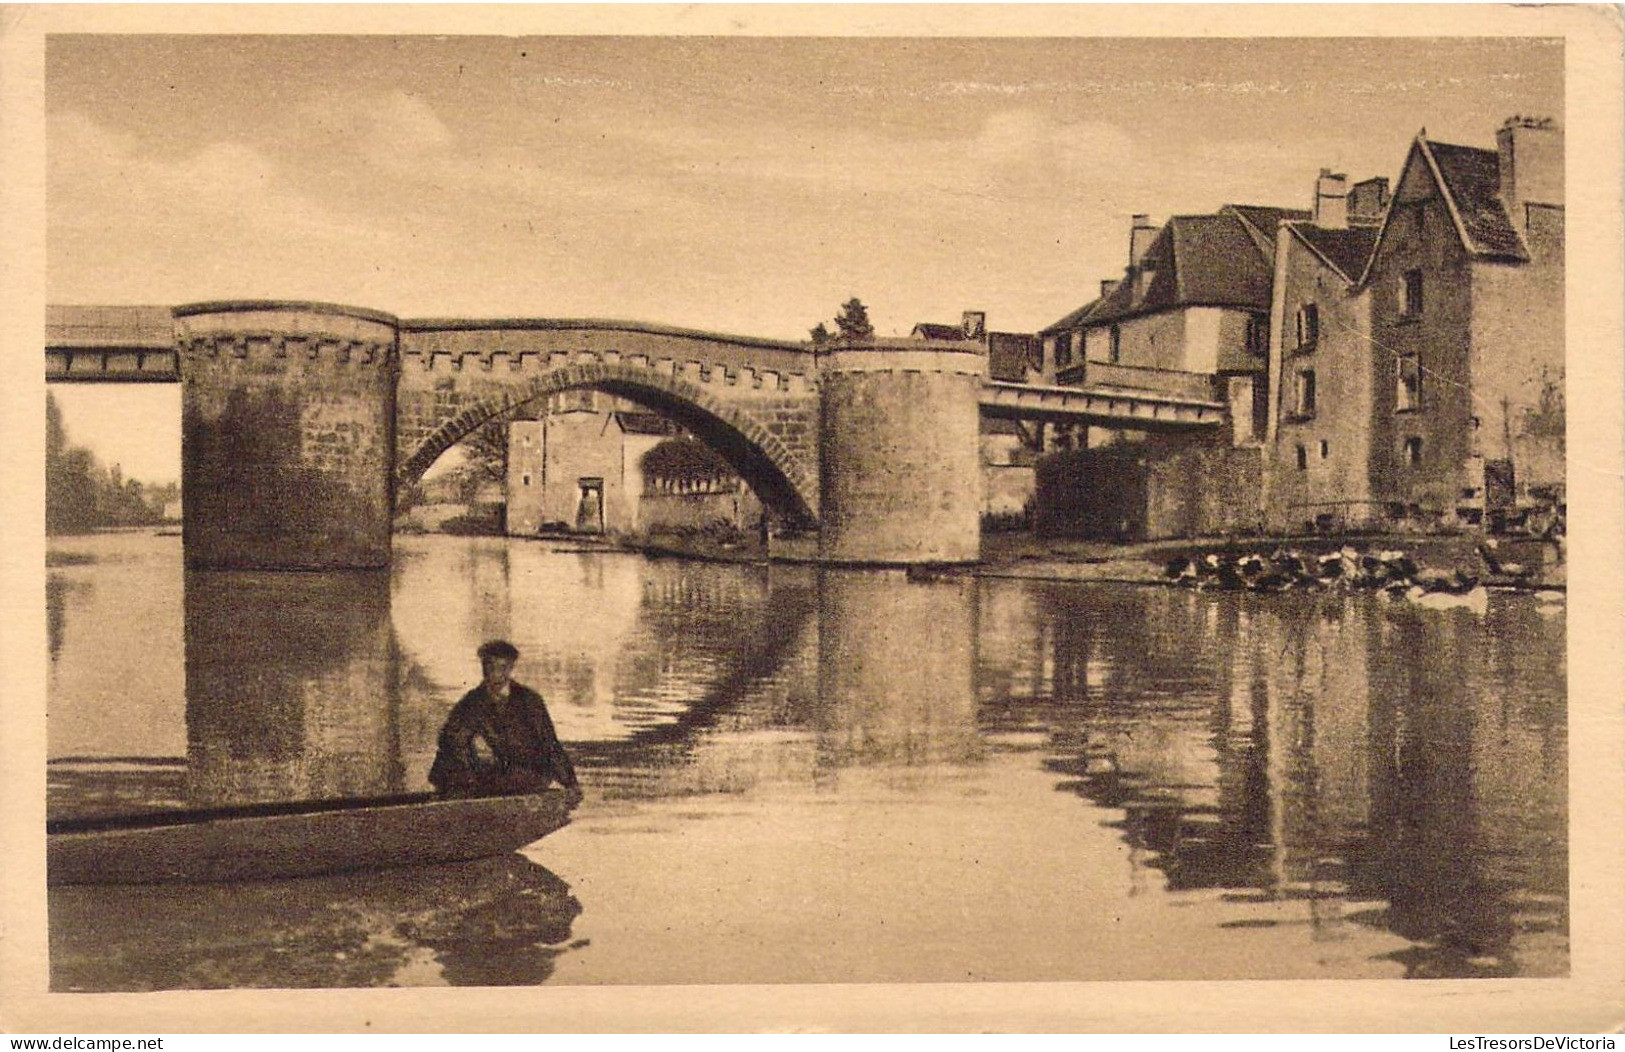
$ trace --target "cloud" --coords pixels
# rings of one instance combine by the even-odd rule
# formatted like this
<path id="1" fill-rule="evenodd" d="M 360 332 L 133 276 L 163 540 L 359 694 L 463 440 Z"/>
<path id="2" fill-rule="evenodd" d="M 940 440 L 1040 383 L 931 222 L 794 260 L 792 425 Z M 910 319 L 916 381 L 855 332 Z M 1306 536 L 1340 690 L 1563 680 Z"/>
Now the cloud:
<path id="1" fill-rule="evenodd" d="M 1059 163 L 1097 167 L 1125 168 L 1133 163 L 1135 152 L 1133 139 L 1122 130 L 1106 122 L 1062 122 L 1047 114 L 1029 109 L 997 111 L 988 117 L 971 143 L 974 153 L 986 163 Z"/>
<path id="2" fill-rule="evenodd" d="M 615 126 L 607 135 L 624 141 L 629 172 L 672 181 L 673 192 L 702 185 L 737 188 L 757 185 L 765 194 L 802 191 L 848 198 L 892 198 L 911 208 L 968 198 L 1024 202 L 1053 196 L 1057 185 L 1075 185 L 1081 180 L 1119 176 L 1132 170 L 1137 154 L 1132 136 L 1107 122 L 1065 122 L 1029 108 L 993 110 L 963 132 L 900 136 L 860 125 L 834 125 L 820 131 L 786 128 L 766 137 L 755 127 L 670 122 Z"/>
<path id="3" fill-rule="evenodd" d="M 322 147 L 328 149 L 350 148 L 366 152 L 396 153 L 423 150 L 438 151 L 450 148 L 455 142 L 454 134 L 429 103 L 419 96 L 398 89 L 341 95 L 323 95 L 316 97 L 299 109 L 300 121 L 317 130 Z"/>
<path id="4" fill-rule="evenodd" d="M 218 138 L 181 153 L 165 154 L 144 146 L 135 136 L 108 128 L 79 113 L 66 111 L 47 115 L 47 236 L 49 296 L 70 300 L 149 301 L 156 295 L 180 300 L 202 296 L 292 294 L 284 275 L 301 273 L 300 260 L 320 260 L 353 243 L 378 244 L 379 232 L 300 188 L 292 174 L 259 149 L 243 142 Z"/>
<path id="5" fill-rule="evenodd" d="M 64 230 L 91 229 L 113 234 L 162 227 L 174 232 L 180 226 L 276 231 L 285 236 L 327 238 L 352 236 L 360 232 L 356 226 L 298 190 L 272 160 L 250 144 L 225 140 L 212 141 L 189 153 L 166 158 L 142 151 L 133 137 L 107 129 L 81 114 L 69 112 L 50 115 L 48 126 L 48 222 Z"/>

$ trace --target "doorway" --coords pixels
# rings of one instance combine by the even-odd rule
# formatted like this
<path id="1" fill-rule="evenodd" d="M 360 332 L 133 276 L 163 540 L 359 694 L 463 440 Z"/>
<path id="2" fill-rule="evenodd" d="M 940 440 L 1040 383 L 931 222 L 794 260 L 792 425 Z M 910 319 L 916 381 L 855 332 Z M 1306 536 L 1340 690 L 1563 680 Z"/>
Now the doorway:
<path id="1" fill-rule="evenodd" d="M 579 532 L 601 534 L 605 532 L 603 505 L 603 478 L 579 478 L 578 483 L 578 501 L 575 520 L 575 529 Z"/>

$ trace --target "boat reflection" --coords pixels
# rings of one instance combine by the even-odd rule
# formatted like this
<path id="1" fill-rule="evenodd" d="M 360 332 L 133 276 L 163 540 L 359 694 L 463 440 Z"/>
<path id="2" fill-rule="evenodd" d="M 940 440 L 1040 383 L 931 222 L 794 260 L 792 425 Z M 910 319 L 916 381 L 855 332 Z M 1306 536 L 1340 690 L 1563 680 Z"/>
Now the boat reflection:
<path id="1" fill-rule="evenodd" d="M 581 948 L 570 940 L 581 906 L 564 880 L 520 854 L 472 862 L 266 882 L 202 885 L 79 886 L 54 888 L 49 901 L 52 990 L 65 991 L 450 985 L 522 985 L 546 982 L 560 956 Z"/>

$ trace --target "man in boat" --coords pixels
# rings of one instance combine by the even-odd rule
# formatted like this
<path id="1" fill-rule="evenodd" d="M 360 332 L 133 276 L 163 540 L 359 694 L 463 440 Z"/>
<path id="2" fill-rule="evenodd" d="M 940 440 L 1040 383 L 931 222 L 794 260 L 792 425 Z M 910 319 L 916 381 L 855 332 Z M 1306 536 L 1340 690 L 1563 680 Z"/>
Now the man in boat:
<path id="1" fill-rule="evenodd" d="M 438 750 L 429 777 L 437 792 L 460 796 L 537 792 L 555 783 L 579 794 L 578 780 L 571 761 L 559 741 L 545 703 L 539 693 L 511 679 L 519 651 L 503 639 L 483 643 L 478 650 L 483 675 L 481 685 L 468 692 L 455 704 L 439 735 Z"/>

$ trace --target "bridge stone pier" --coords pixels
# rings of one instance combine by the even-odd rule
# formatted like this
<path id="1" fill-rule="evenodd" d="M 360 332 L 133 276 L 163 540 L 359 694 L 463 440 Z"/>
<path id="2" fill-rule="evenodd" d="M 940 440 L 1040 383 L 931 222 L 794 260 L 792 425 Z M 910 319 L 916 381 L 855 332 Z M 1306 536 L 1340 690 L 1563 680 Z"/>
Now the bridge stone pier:
<path id="1" fill-rule="evenodd" d="M 393 317 L 376 312 L 327 305 L 217 303 L 179 307 L 174 313 L 182 381 L 182 472 L 185 559 L 190 568 L 342 569 L 387 567 L 391 551 L 397 324 Z"/>
<path id="2" fill-rule="evenodd" d="M 834 350 L 821 361 L 820 453 L 822 460 L 822 509 L 819 550 L 822 561 L 841 563 L 968 563 L 979 558 L 982 477 L 979 441 L 979 396 L 988 371 L 985 351 L 977 344 L 926 344 L 916 340 L 883 340 Z"/>

